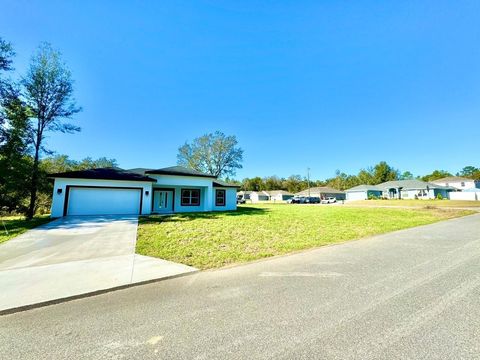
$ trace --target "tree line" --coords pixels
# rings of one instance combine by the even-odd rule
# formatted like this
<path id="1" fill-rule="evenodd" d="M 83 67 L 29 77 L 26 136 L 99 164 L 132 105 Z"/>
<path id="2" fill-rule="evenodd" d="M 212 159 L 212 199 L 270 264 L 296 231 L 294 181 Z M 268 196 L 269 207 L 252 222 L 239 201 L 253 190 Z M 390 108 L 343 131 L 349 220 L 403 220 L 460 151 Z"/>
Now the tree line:
<path id="1" fill-rule="evenodd" d="M 103 158 L 97 159 L 86 158 L 80 161 L 71 160 L 65 155 L 56 155 L 47 146 L 45 139 L 49 132 L 74 133 L 80 131 L 79 127 L 66 121 L 82 110 L 76 104 L 73 94 L 73 79 L 59 52 L 47 43 L 41 44 L 33 56 L 26 74 L 12 78 L 15 74 L 13 64 L 15 52 L 11 44 L 0 37 L 0 211 L 22 213 L 31 219 L 35 213 L 49 212 L 53 184 L 47 177 L 49 173 L 117 165 L 115 160 Z"/>
<path id="2" fill-rule="evenodd" d="M 339 190 L 345 190 L 361 184 L 376 185 L 387 181 L 398 180 L 405 180 L 418 179 L 427 182 L 454 175 L 448 171 L 442 170 L 434 170 L 432 173 L 421 176 L 414 176 L 411 172 L 407 171 L 402 172 L 391 166 L 386 161 L 382 161 L 375 165 L 359 171 L 356 175 L 348 174 L 337 170 L 334 177 L 323 180 L 312 180 L 308 181 L 307 177 L 299 175 L 292 175 L 286 178 L 282 178 L 274 176 L 246 178 L 241 181 L 229 180 L 241 186 L 241 190 L 252 191 L 285 190 L 292 193 L 296 193 L 311 187 L 327 186 Z M 480 180 L 480 168 L 472 166 L 466 166 L 459 171 L 455 175 L 469 178 L 477 180 Z"/>

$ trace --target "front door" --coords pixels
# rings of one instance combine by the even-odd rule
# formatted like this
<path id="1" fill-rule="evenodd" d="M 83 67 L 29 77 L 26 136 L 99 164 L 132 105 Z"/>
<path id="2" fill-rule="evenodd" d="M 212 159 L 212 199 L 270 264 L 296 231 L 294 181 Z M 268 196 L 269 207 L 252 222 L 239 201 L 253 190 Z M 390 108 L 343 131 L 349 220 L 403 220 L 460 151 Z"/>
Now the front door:
<path id="1" fill-rule="evenodd" d="M 173 190 L 155 190 L 154 192 L 153 205 L 153 212 L 160 213 L 169 213 L 173 212 L 173 194 L 174 194 Z"/>

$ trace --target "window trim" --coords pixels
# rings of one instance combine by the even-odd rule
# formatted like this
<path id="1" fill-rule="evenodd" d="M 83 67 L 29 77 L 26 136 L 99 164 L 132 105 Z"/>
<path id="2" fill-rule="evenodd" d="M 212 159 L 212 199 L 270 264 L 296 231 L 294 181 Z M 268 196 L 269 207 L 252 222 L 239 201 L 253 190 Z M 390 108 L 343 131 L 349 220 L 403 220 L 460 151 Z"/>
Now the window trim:
<path id="1" fill-rule="evenodd" d="M 226 206 L 226 190 L 224 189 L 216 189 L 215 192 L 215 206 Z M 218 199 L 218 195 L 219 193 L 223 193 L 223 203 L 219 203 Z"/>
<path id="2" fill-rule="evenodd" d="M 196 207 L 201 206 L 201 191 L 200 189 L 188 188 L 182 188 L 180 192 L 180 198 L 181 206 L 192 206 Z M 193 196 L 193 192 L 198 192 L 198 203 L 193 204 L 192 201 Z M 189 197 L 188 195 L 189 201 L 190 202 L 184 202 L 184 198 L 187 198 L 187 196 L 184 196 L 184 191 L 189 191 L 190 193 Z"/>

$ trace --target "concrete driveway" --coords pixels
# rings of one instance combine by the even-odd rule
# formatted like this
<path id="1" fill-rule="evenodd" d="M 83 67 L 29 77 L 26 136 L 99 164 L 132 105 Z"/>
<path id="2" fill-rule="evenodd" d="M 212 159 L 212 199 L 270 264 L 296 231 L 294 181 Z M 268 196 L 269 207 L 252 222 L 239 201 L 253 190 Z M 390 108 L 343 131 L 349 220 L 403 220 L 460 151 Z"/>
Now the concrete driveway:
<path id="1" fill-rule="evenodd" d="M 0 317 L 0 353 L 7 359 L 118 359 L 376 359 L 480 359 L 480 214 L 360 240 L 220 270 L 200 272 L 186 277 L 182 277 Z"/>
<path id="2" fill-rule="evenodd" d="M 78 295 L 194 271 L 197 269 L 180 264 L 135 254 L 135 249 L 138 220 L 136 216 L 105 216 L 91 217 L 83 216 L 62 218 L 27 232 L 18 237 L 0 245 L 0 310 L 14 308 Z"/>

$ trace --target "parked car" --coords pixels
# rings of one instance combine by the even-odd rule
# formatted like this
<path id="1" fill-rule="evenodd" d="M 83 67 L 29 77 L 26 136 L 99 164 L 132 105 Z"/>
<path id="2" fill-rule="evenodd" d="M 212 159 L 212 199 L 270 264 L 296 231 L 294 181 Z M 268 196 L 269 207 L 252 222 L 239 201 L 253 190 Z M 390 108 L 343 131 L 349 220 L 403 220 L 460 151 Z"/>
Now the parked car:
<path id="1" fill-rule="evenodd" d="M 246 202 L 246 201 L 243 197 L 242 195 L 238 195 L 237 198 L 237 204 L 245 204 Z"/>
<path id="2" fill-rule="evenodd" d="M 336 201 L 337 201 L 335 197 L 328 197 L 326 198 L 321 200 L 321 203 L 324 204 L 336 203 Z"/>
<path id="3" fill-rule="evenodd" d="M 305 203 L 313 204 L 318 203 L 320 203 L 320 198 L 318 197 L 306 197 L 306 199 Z"/>
<path id="4" fill-rule="evenodd" d="M 300 196 L 294 196 L 294 197 L 289 200 L 291 200 L 290 203 L 295 204 L 302 204 L 306 202 L 306 197 Z"/>

